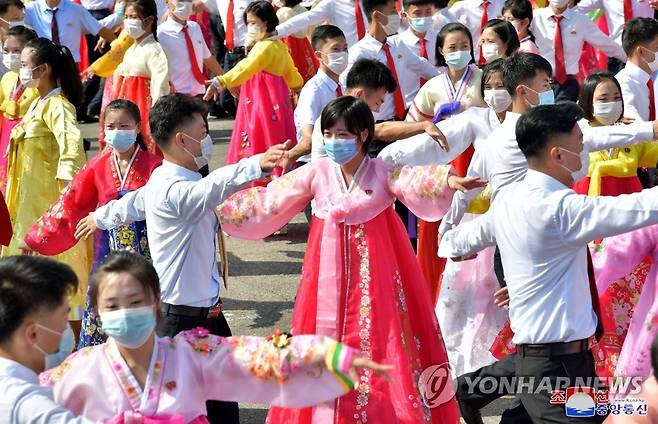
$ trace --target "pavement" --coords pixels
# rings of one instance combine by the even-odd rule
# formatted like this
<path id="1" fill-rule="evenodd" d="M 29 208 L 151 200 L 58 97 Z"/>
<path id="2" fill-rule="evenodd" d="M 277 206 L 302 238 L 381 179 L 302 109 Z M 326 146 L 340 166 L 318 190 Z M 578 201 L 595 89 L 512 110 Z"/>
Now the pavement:
<path id="1" fill-rule="evenodd" d="M 224 312 L 234 335 L 269 336 L 277 329 L 289 330 L 293 304 L 302 265 L 308 233 L 308 224 L 303 214 L 299 214 L 285 229 L 284 233 L 272 236 L 260 241 L 248 241 L 227 237 L 229 269 L 228 289 L 222 292 Z M 211 171 L 223 165 L 229 143 L 233 121 L 211 119 L 209 123 L 214 145 L 214 154 L 210 166 Z M 254 404 L 240 404 L 240 416 L 242 424 L 261 424 L 265 421 L 267 406 Z M 507 398 L 495 402 L 482 411 L 485 424 L 499 423 L 501 412 L 510 405 L 511 399 Z M 98 123 L 81 125 L 83 136 L 91 141 L 92 149 L 90 156 L 97 152 Z"/>

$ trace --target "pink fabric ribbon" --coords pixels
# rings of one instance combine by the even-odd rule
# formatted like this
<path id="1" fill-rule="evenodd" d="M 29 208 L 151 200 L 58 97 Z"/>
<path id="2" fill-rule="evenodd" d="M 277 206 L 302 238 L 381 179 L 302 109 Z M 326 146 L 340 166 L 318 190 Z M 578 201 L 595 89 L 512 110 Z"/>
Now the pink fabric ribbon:
<path id="1" fill-rule="evenodd" d="M 110 423 L 113 424 L 185 424 L 185 420 L 183 416 L 179 415 L 145 416 L 143 416 L 140 412 L 126 411 L 116 416 Z M 209 423 L 205 417 L 198 417 L 189 424 L 204 424 Z"/>

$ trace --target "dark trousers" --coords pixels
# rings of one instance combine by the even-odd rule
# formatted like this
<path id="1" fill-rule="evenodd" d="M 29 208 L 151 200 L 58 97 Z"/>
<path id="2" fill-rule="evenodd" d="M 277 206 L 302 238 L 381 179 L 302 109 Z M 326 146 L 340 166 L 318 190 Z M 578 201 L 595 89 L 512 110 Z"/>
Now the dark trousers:
<path id="1" fill-rule="evenodd" d="M 223 90 L 220 95 L 219 102 L 220 107 L 224 110 L 224 112 L 230 116 L 235 117 L 237 109 L 238 99 L 234 98 L 228 90 Z M 236 66 L 238 62 L 245 58 L 245 53 L 244 48 L 239 47 L 231 52 L 225 52 L 223 68 L 225 72 L 226 72 Z"/>
<path id="2" fill-rule="evenodd" d="M 83 84 L 83 103 L 81 110 L 82 118 L 93 115 L 99 115 L 101 108 L 104 83 L 105 79 L 98 76 L 95 76 Z M 95 47 L 100 37 L 96 35 L 86 34 L 85 37 L 87 42 L 89 63 L 91 64 L 109 50 L 109 46 L 105 47 L 102 51 L 96 51 Z M 110 9 L 100 9 L 98 10 L 89 10 L 90 13 L 95 19 L 100 20 L 110 15 Z"/>
<path id="3" fill-rule="evenodd" d="M 574 78 L 569 78 L 562 84 L 556 83 L 550 84 L 555 94 L 555 102 L 564 101 L 570 101 L 577 102 L 579 97 L 579 85 L 578 81 Z"/>
<path id="4" fill-rule="evenodd" d="M 200 317 L 192 317 L 169 314 L 162 314 L 157 330 L 158 335 L 162 337 L 175 337 L 179 332 L 190 330 L 197 327 L 202 327 L 208 330 L 212 334 L 220 336 L 228 337 L 232 335 L 230 328 L 223 314 L 215 318 Z M 208 401 L 206 404 L 208 421 L 212 424 L 239 424 L 239 411 L 238 404 L 234 402 Z"/>

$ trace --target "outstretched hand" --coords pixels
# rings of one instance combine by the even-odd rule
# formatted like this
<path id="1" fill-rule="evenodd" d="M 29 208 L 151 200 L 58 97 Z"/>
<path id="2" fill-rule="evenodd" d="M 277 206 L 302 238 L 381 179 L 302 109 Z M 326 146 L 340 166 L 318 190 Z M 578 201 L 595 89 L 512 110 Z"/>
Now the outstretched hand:
<path id="1" fill-rule="evenodd" d="M 263 171 L 271 171 L 274 167 L 278 166 L 282 166 L 283 162 L 288 156 L 288 150 L 291 143 L 291 140 L 286 140 L 284 143 L 271 146 L 265 153 L 263 153 L 260 159 L 260 166 Z"/>
<path id="2" fill-rule="evenodd" d="M 447 181 L 450 188 L 454 190 L 458 190 L 464 192 L 473 189 L 487 186 L 488 181 L 483 180 L 479 177 L 462 177 L 455 175 L 450 175 Z"/>
<path id="3" fill-rule="evenodd" d="M 447 139 L 440 129 L 433 123 L 428 120 L 425 129 L 425 133 L 437 142 L 443 151 L 449 152 L 450 148 Z"/>
<path id="4" fill-rule="evenodd" d="M 92 211 L 89 215 L 78 222 L 74 235 L 76 239 L 80 240 L 81 238 L 86 240 L 89 236 L 93 235 L 97 228 Z"/>
<path id="5" fill-rule="evenodd" d="M 370 369 L 372 370 L 383 378 L 390 383 L 391 379 L 387 372 L 393 369 L 393 365 L 386 365 L 375 362 L 368 358 L 363 356 L 355 356 L 352 360 L 349 371 L 349 375 L 351 380 L 357 384 L 359 380 L 358 371 L 360 369 Z"/>

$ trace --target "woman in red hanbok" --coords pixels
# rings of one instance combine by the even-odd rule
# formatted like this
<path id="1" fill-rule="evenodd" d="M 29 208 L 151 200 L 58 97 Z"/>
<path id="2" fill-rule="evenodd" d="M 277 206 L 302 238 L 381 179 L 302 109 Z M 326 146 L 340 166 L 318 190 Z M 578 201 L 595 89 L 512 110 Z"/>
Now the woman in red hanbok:
<path id="1" fill-rule="evenodd" d="M 315 75 L 319 67 L 319 62 L 308 38 L 309 30 L 305 29 L 282 39 L 288 47 L 291 56 L 296 67 L 302 76 L 305 83 Z M 300 5 L 301 0 L 285 0 L 282 7 L 276 12 L 280 23 L 282 23 L 300 14 L 308 12 L 306 8 Z"/>
<path id="2" fill-rule="evenodd" d="M 161 158 L 147 151 L 140 133 L 140 112 L 136 105 L 126 100 L 115 100 L 109 104 L 105 111 L 104 121 L 107 146 L 100 154 L 88 162 L 76 175 L 51 208 L 34 225 L 25 237 L 25 243 L 31 249 L 43 255 L 56 255 L 69 249 L 78 242 L 74 235 L 76 225 L 81 219 L 101 206 L 145 185 L 154 169 L 162 163 Z M 145 223 L 143 221 L 105 231 L 98 230 L 94 238 L 94 259 L 92 273 L 110 251 L 128 248 L 149 257 Z M 99 330 L 100 328 L 87 296 L 80 337 L 79 347 L 99 344 L 105 342 L 105 337 Z M 91 283 L 88 287 L 88 294 L 91 289 Z"/>
<path id="3" fill-rule="evenodd" d="M 403 225 L 392 206 L 396 197 L 419 216 L 431 221 L 439 220 L 450 204 L 454 186 L 483 186 L 479 179 L 456 177 L 449 166 L 394 167 L 379 159 L 372 159 L 365 155 L 373 133 L 374 121 L 367 104 L 347 95 L 331 101 L 322 113 L 321 124 L 328 157 L 299 168 L 273 181 L 266 187 L 256 187 L 235 194 L 217 208 L 222 227 L 228 234 L 247 239 L 261 239 L 283 226 L 314 199 L 315 207 L 301 279 L 296 298 L 292 321 L 292 334 L 319 334 L 333 337 L 349 346 L 360 349 L 370 359 L 393 366 L 391 384 L 367 370 L 361 373 L 357 390 L 321 407 L 302 409 L 271 409 L 267 423 L 421 423 L 458 423 L 459 414 L 450 384 L 436 393 L 425 389 L 423 371 L 437 369 L 438 382 L 450 383 L 448 360 L 426 284 Z M 428 407 L 428 402 L 436 394 L 440 400 Z"/>

